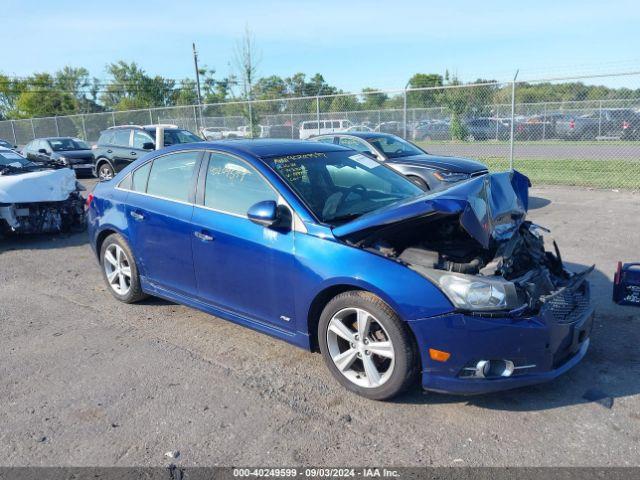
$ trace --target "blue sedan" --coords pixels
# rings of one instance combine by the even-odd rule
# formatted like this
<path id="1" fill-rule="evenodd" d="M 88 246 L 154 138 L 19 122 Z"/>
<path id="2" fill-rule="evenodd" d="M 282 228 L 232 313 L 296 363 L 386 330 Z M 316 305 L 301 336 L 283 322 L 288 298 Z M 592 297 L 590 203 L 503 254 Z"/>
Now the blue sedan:
<path id="1" fill-rule="evenodd" d="M 445 191 L 428 194 L 400 174 L 369 157 L 337 145 L 290 140 L 245 140 L 181 145 L 153 152 L 125 168 L 113 179 L 99 184 L 87 200 L 90 241 L 111 294 L 122 302 L 133 303 L 150 294 L 184 304 L 287 341 L 305 349 L 321 352 L 331 373 L 346 388 L 371 399 L 390 399 L 421 379 L 422 386 L 429 390 L 466 394 L 487 392 L 533 384 L 557 377 L 580 361 L 587 349 L 593 314 L 589 297 L 588 270 L 573 274 L 564 268 L 559 253 L 545 251 L 542 229 L 526 220 L 529 179 L 516 172 L 483 175 L 461 183 Z"/>

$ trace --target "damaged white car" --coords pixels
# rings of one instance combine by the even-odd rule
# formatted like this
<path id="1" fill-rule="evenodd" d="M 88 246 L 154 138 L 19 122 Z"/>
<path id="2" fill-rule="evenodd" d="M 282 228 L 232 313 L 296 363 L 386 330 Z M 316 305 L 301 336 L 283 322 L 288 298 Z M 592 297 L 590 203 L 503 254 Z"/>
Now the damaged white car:
<path id="1" fill-rule="evenodd" d="M 84 210 L 84 200 L 80 192 L 85 189 L 77 180 L 74 171 L 68 168 L 56 168 L 44 167 L 29 161 L 14 151 L 0 146 L 0 236 L 15 233 L 22 234 L 63 232 L 83 229 L 85 225 Z"/>

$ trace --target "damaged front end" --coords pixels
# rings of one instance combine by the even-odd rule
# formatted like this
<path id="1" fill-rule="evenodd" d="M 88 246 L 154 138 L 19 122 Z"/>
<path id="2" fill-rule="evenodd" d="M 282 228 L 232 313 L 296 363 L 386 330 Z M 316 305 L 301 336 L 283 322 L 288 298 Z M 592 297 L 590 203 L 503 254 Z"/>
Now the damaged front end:
<path id="1" fill-rule="evenodd" d="M 580 297 L 580 292 L 585 291 L 584 280 L 594 267 L 577 274 L 568 271 L 564 266 L 556 242 L 551 250 L 546 250 L 544 238 L 545 229 L 525 220 L 528 204 L 528 178 L 516 172 L 505 172 L 481 177 L 445 191 L 374 213 L 334 229 L 334 234 L 350 243 L 401 262 L 438 285 L 457 309 L 474 315 L 519 316 L 535 314 L 547 303 L 566 315 L 577 314 L 587 301 Z"/>
<path id="2" fill-rule="evenodd" d="M 55 233 L 82 230 L 85 224 L 84 200 L 80 192 L 85 189 L 77 181 L 74 172 L 69 169 L 26 171 L 14 169 L 5 171 L 0 176 L 0 234 L 18 234 Z"/>

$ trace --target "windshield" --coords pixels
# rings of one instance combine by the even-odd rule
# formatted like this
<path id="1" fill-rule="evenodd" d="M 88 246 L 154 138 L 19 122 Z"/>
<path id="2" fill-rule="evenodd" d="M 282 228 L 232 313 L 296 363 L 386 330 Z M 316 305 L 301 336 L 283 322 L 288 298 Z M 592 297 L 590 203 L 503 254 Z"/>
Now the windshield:
<path id="1" fill-rule="evenodd" d="M 18 154 L 12 151 L 0 151 L 0 166 L 13 166 L 18 168 L 27 166 L 34 165 L 33 163 L 29 161 L 25 158 Z"/>
<path id="2" fill-rule="evenodd" d="M 335 226 L 398 201 L 424 194 L 422 190 L 401 175 L 362 154 L 354 154 L 352 150 L 342 152 L 318 152 L 277 157 L 267 159 L 270 165 L 297 194 L 321 221 Z"/>
<path id="3" fill-rule="evenodd" d="M 412 144 L 398 137 L 391 135 L 387 136 L 381 137 L 373 137 L 366 139 L 367 141 L 388 158 L 395 158 L 411 156 L 424 154 L 424 152 Z"/>
<path id="4" fill-rule="evenodd" d="M 47 140 L 51 146 L 52 150 L 57 152 L 62 151 L 89 150 L 90 148 L 85 142 L 79 139 L 71 138 L 61 138 L 57 139 L 53 139 Z"/>

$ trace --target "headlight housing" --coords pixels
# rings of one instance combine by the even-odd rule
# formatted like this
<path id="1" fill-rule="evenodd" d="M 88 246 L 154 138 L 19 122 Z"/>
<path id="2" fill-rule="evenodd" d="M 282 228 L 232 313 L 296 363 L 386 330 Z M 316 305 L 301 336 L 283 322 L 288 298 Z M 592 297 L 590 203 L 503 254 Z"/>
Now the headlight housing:
<path id="1" fill-rule="evenodd" d="M 69 165 L 69 159 L 68 159 L 64 156 L 59 156 L 57 159 L 57 161 L 65 165 Z"/>
<path id="2" fill-rule="evenodd" d="M 439 286 L 452 303 L 459 309 L 473 311 L 496 311 L 511 310 L 521 306 L 514 284 L 501 278 L 491 278 L 447 272 L 433 271 L 431 277 Z"/>
<path id="3" fill-rule="evenodd" d="M 440 181 L 448 183 L 453 183 L 465 180 L 470 178 L 469 174 L 458 172 L 451 172 L 437 171 L 433 174 L 436 179 Z"/>

